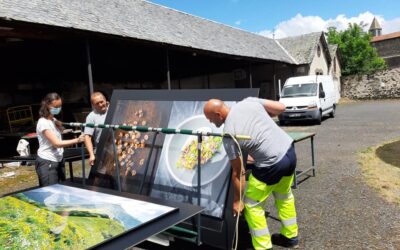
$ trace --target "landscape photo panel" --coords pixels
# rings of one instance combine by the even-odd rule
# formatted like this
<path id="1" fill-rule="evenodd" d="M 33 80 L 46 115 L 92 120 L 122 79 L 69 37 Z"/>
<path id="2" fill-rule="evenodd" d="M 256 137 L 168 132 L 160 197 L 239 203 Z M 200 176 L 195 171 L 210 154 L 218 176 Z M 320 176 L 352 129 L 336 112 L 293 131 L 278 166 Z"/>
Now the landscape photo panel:
<path id="1" fill-rule="evenodd" d="M 151 221 L 177 210 L 176 208 L 118 196 L 56 184 L 49 186 L 31 190 L 0 198 L 0 248 L 11 249 L 88 249 L 127 232 L 135 229 Z"/>

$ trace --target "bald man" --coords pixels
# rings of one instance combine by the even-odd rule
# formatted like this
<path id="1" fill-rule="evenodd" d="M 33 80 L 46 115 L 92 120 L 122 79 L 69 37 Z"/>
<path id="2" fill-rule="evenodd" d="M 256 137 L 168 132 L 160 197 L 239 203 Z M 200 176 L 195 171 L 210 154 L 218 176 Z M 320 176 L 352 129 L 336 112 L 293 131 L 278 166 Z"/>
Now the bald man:
<path id="1" fill-rule="evenodd" d="M 86 119 L 86 123 L 104 124 L 108 109 L 109 105 L 104 95 L 100 92 L 94 92 L 91 96 L 91 102 L 93 111 L 89 113 Z M 85 145 L 88 151 L 89 155 L 89 164 L 94 166 L 95 158 L 95 153 L 93 145 L 97 146 L 99 142 L 102 129 L 97 128 L 93 128 L 85 127 L 84 133 L 85 135 Z M 94 138 L 93 143 L 92 138 Z"/>
<path id="2" fill-rule="evenodd" d="M 245 180 L 238 149 L 231 138 L 223 138 L 224 147 L 230 160 L 232 168 L 232 180 L 235 188 L 233 210 L 235 216 L 241 213 L 244 207 L 244 214 L 251 233 L 253 248 L 258 249 L 271 249 L 273 244 L 286 247 L 298 247 L 298 230 L 294 200 L 291 190 L 296 164 L 296 155 L 294 150 L 293 141 L 271 118 L 280 114 L 285 110 L 285 105 L 277 101 L 248 97 L 230 108 L 223 101 L 216 99 L 211 99 L 204 105 L 204 112 L 207 119 L 218 127 L 224 124 L 224 133 L 249 135 L 252 139 L 239 141 L 241 149 L 249 154 L 255 160 L 255 167 L 249 177 L 243 205 L 240 201 L 239 189 L 245 190 Z M 264 203 L 272 192 L 282 226 L 279 234 L 270 235 L 265 216 Z"/>

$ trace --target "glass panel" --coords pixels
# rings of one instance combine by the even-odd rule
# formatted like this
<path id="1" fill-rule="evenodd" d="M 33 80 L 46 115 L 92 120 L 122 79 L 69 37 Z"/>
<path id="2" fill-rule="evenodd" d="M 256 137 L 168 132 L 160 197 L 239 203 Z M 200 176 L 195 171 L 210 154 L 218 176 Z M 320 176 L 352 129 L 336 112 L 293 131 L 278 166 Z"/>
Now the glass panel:
<path id="1" fill-rule="evenodd" d="M 300 84 L 284 86 L 282 93 L 282 97 L 296 97 L 315 96 L 317 93 L 317 84 L 313 83 L 309 83 L 305 84 Z"/>
<path id="2" fill-rule="evenodd" d="M 177 209 L 172 207 L 92 191 L 57 184 L 24 192 L 0 198 L 0 220 L 1 224 L 0 237 L 0 246 L 11 249 L 85 249 L 95 246 L 141 226 L 153 220 L 169 213 Z"/>

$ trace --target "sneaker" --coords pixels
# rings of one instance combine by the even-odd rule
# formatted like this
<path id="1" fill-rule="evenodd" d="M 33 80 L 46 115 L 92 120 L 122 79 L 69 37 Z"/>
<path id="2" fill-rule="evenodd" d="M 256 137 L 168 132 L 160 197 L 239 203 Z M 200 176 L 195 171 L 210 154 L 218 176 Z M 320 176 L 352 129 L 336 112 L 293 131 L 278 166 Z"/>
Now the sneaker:
<path id="1" fill-rule="evenodd" d="M 299 244 L 299 242 L 298 237 L 290 238 L 288 238 L 280 234 L 273 234 L 271 238 L 272 244 L 279 246 L 290 248 L 298 248 Z"/>

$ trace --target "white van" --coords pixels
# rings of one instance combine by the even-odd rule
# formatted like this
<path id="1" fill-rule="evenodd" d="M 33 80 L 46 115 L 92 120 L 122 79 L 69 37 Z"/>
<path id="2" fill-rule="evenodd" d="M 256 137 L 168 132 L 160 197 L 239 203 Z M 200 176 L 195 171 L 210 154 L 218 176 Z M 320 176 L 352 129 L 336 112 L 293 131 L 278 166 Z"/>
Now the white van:
<path id="1" fill-rule="evenodd" d="M 286 105 L 286 111 L 279 116 L 279 123 L 282 125 L 289 121 L 300 120 L 313 120 L 319 125 L 323 116 L 329 115 L 333 118 L 335 116 L 336 100 L 333 81 L 331 76 L 325 75 L 309 75 L 311 76 L 292 77 L 287 79 L 281 92 L 279 101 Z"/>

